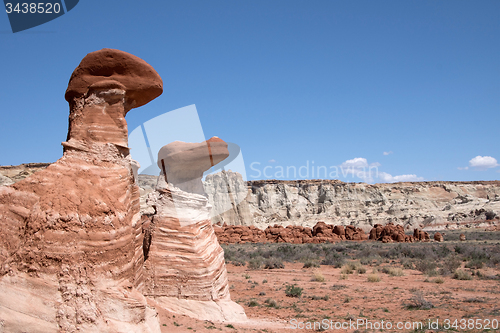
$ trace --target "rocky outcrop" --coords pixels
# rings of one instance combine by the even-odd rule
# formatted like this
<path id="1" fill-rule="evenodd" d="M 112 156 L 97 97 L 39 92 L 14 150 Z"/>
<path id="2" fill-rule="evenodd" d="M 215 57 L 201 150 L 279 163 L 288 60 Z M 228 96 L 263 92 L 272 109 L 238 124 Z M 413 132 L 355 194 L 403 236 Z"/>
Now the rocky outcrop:
<path id="1" fill-rule="evenodd" d="M 395 224 L 391 222 L 384 226 L 379 224 L 375 225 L 370 232 L 369 239 L 374 240 L 382 241 L 383 243 L 400 242 L 413 242 L 415 238 L 410 235 L 406 235 L 403 226 L 399 225 L 395 225 Z"/>
<path id="2" fill-rule="evenodd" d="M 204 171 L 228 157 L 227 143 L 217 138 L 213 138 L 205 142 L 195 143 L 174 142 L 163 147 L 158 154 L 158 165 L 162 171 L 155 189 L 148 197 L 148 204 L 156 213 L 150 217 L 151 221 L 145 232 L 150 238 L 148 242 L 145 265 L 145 294 L 154 299 L 166 309 L 204 320 L 223 320 L 240 321 L 246 319 L 243 308 L 230 300 L 228 280 L 223 251 L 218 242 L 211 221 L 211 206 L 203 192 L 201 179 Z"/>
<path id="3" fill-rule="evenodd" d="M 405 242 L 429 242 L 431 241 L 428 233 L 417 228 L 413 230 L 413 235 L 405 234 L 405 230 L 401 225 L 397 225 L 390 223 L 384 226 L 378 224 L 373 227 L 368 235 L 362 229 L 349 226 L 330 225 L 323 222 L 319 222 L 312 228 L 289 225 L 285 227 L 278 225 L 268 227 L 264 230 L 251 226 L 232 225 L 214 226 L 215 233 L 220 243 L 228 244 L 263 243 L 290 243 L 295 244 L 337 242 L 342 240 L 361 241 L 369 240 L 380 241 L 384 243 Z M 437 231 L 434 235 L 434 241 L 440 242 L 444 241 L 444 236 Z"/>
<path id="4" fill-rule="evenodd" d="M 145 104 L 162 93 L 162 81 L 156 72 L 143 60 L 122 51 L 105 49 L 87 55 L 75 70 L 69 82 L 66 98 L 70 106 L 68 138 L 63 144 L 64 156 L 53 164 L 10 186 L 0 186 L 0 321 L 5 332 L 73 332 L 77 331 L 98 332 L 159 332 L 160 328 L 155 310 L 149 307 L 142 293 L 144 281 L 142 273 L 143 258 L 139 203 L 139 189 L 134 181 L 127 141 L 128 132 L 125 116 L 130 109 Z"/>
<path id="5" fill-rule="evenodd" d="M 444 241 L 444 238 L 442 234 L 438 232 L 436 232 L 433 237 L 435 241 L 441 242 Z"/>
<path id="6" fill-rule="evenodd" d="M 215 210 L 224 212 L 213 218 L 213 222 L 247 226 L 253 225 L 261 229 L 277 224 L 285 226 L 290 225 L 312 227 L 320 221 L 336 225 L 350 225 L 361 228 L 367 233 L 375 224 L 385 225 L 391 222 L 411 232 L 414 228 L 438 227 L 451 228 L 458 224 L 482 221 L 498 221 L 500 213 L 500 181 L 454 182 L 425 182 L 384 184 L 346 183 L 335 180 L 307 180 L 289 181 L 267 180 L 246 182 L 246 198 L 234 208 L 227 203 L 227 189 L 235 191 L 232 195 L 240 197 L 245 195 L 245 183 L 239 175 L 227 171 L 224 177 L 217 174 L 207 176 L 204 185 Z M 227 181 L 231 186 L 225 186 Z"/>
<path id="7" fill-rule="evenodd" d="M 233 243 L 291 243 L 295 244 L 316 243 L 321 243 L 328 242 L 332 243 L 343 240 L 356 240 L 360 241 L 368 239 L 368 235 L 364 233 L 361 229 L 350 226 L 345 227 L 329 225 L 323 222 L 319 222 L 312 228 L 297 226 L 290 226 L 284 227 L 280 225 L 275 225 L 264 230 L 259 229 L 254 226 L 231 226 L 233 225 L 214 226 L 215 232 L 220 243 L 230 244 Z"/>
<path id="8" fill-rule="evenodd" d="M 429 234 L 426 232 L 417 228 L 418 229 L 414 229 L 413 237 L 415 240 L 422 241 L 429 241 L 430 239 Z"/>

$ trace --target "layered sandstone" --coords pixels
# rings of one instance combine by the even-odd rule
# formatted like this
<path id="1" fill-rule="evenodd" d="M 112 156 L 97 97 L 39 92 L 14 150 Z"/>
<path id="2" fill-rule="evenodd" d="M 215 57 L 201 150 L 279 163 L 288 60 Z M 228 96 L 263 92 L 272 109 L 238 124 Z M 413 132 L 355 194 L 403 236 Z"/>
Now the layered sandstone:
<path id="1" fill-rule="evenodd" d="M 228 281 L 223 251 L 218 242 L 211 221 L 211 206 L 204 194 L 201 180 L 203 172 L 229 156 L 226 143 L 219 138 L 213 138 L 205 142 L 195 143 L 174 142 L 163 147 L 158 154 L 158 164 L 162 172 L 155 190 L 148 197 L 148 205 L 154 209 L 155 213 L 149 217 L 148 226 L 145 231 L 148 236 L 145 255 L 145 295 L 154 299 L 164 308 L 200 319 L 240 321 L 246 319 L 243 308 L 230 300 Z"/>
<path id="2" fill-rule="evenodd" d="M 63 144 L 64 156 L 53 164 L 10 186 L 0 186 L 0 321 L 5 332 L 73 332 L 77 331 L 96 332 L 160 332 L 155 310 L 151 309 L 142 293 L 143 275 L 142 227 L 140 223 L 139 188 L 135 185 L 127 141 L 128 132 L 125 116 L 130 109 L 145 104 L 162 93 L 162 79 L 145 61 L 119 50 L 104 49 L 89 54 L 84 58 L 71 77 L 66 94 L 70 107 L 68 138 Z"/>
<path id="3" fill-rule="evenodd" d="M 312 227 L 320 221 L 336 225 L 350 225 L 361 228 L 367 233 L 375 224 L 385 225 L 391 222 L 402 227 L 409 233 L 415 228 L 453 228 L 459 225 L 475 222 L 497 223 L 500 213 L 500 181 L 448 182 L 427 182 L 382 184 L 346 183 L 336 180 L 303 180 L 293 181 L 265 180 L 245 182 L 238 174 L 226 172 L 224 177 L 217 174 L 207 176 L 204 185 L 207 193 L 216 211 L 224 212 L 212 218 L 214 223 L 233 225 L 253 225 L 263 230 L 276 224 L 285 226 L 290 225 Z M 228 208 L 227 194 L 223 192 L 233 191 L 233 197 L 245 197 L 237 206 Z M 230 186 L 226 186 L 226 182 L 230 182 Z"/>

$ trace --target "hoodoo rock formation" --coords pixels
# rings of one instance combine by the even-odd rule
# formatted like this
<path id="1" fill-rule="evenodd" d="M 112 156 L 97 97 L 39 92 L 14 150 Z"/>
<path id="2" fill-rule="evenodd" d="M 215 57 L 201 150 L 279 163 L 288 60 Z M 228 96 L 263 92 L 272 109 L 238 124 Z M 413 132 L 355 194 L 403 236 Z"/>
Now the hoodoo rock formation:
<path id="1" fill-rule="evenodd" d="M 70 105 L 69 126 L 67 141 L 62 143 L 64 150 L 63 157 L 46 168 L 10 186 L 0 186 L 0 327 L 6 332 L 160 332 L 160 327 L 155 310 L 149 307 L 142 291 L 144 287 L 142 237 L 139 206 L 139 189 L 134 180 L 129 152 L 125 116 L 132 108 L 142 106 L 162 93 L 162 80 L 150 65 L 135 56 L 118 50 L 104 49 L 87 55 L 72 74 L 65 96 Z"/>
<path id="2" fill-rule="evenodd" d="M 203 191 L 202 178 L 204 172 L 229 156 L 227 145 L 223 140 L 215 137 L 201 143 L 174 142 L 163 147 L 158 154 L 158 165 L 162 171 L 155 191 L 149 194 L 148 204 L 155 209 L 145 233 L 151 237 L 146 240 L 145 283 L 145 294 L 154 299 L 163 307 L 172 311 L 205 320 L 222 320 L 239 321 L 247 319 L 243 308 L 230 299 L 228 280 L 223 251 L 218 242 L 212 226 L 210 212 L 211 208 Z"/>

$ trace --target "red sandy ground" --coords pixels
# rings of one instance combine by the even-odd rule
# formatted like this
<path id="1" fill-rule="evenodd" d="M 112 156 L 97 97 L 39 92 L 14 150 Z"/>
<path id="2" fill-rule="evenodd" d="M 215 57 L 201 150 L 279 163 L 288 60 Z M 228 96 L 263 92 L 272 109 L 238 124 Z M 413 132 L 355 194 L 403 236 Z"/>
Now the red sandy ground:
<path id="1" fill-rule="evenodd" d="M 414 322 L 422 322 L 427 329 L 428 320 L 438 320 L 442 324 L 444 320 L 479 319 L 484 323 L 486 319 L 500 321 L 500 280 L 457 280 L 450 277 L 439 277 L 445 281 L 440 284 L 433 282 L 438 277 L 429 277 L 416 270 L 404 270 L 405 276 L 393 277 L 380 272 L 382 266 L 378 266 L 381 282 L 368 282 L 367 277 L 375 267 L 365 266 L 368 271 L 364 274 L 349 274 L 347 279 L 341 279 L 340 269 L 329 266 L 304 269 L 302 263 L 285 264 L 285 269 L 265 270 L 250 270 L 242 266 L 227 265 L 231 290 L 231 298 L 243 306 L 249 319 L 248 323 L 218 323 L 199 321 L 165 312 L 160 313 L 163 333 L 192 332 L 312 332 L 318 331 L 313 329 L 291 329 L 295 324 L 321 321 L 325 319 L 333 324 L 361 320 L 369 320 L 374 327 L 359 326 L 359 332 L 374 332 L 383 319 L 386 326 L 388 320 L 394 325 L 393 329 L 384 331 L 413 331 L 413 329 L 398 330 L 394 327 L 399 322 L 409 325 Z M 407 309 L 406 305 L 417 290 L 422 292 L 423 296 L 435 306 L 429 310 Z M 302 298 L 286 297 L 285 292 L 286 284 L 296 284 L 303 289 Z M 264 301 L 270 297 L 279 304 L 279 309 L 266 307 Z M 324 282 L 313 281 L 314 273 L 319 271 L 324 277 Z M 326 329 L 331 332 L 352 332 L 356 329 Z M 489 269 L 483 269 L 482 274 L 495 275 L 500 272 Z M 322 296 L 329 295 L 329 300 L 312 300 L 311 296 Z M 249 307 L 248 303 L 253 299 L 260 305 Z M 462 332 L 478 330 L 466 330 L 460 328 L 456 331 Z M 425 329 L 426 332 L 443 331 Z"/>

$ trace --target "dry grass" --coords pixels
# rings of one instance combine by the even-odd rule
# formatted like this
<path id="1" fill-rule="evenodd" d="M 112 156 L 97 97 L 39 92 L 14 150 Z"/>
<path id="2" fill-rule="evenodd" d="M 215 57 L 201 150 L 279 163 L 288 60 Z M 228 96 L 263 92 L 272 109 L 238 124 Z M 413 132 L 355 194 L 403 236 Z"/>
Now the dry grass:
<path id="1" fill-rule="evenodd" d="M 382 272 L 391 276 L 404 276 L 405 274 L 403 269 L 394 267 L 384 267 L 382 270 Z"/>
<path id="2" fill-rule="evenodd" d="M 320 282 L 324 282 L 325 281 L 325 277 L 323 275 L 320 271 L 316 271 L 313 276 L 312 281 Z"/>
<path id="3" fill-rule="evenodd" d="M 367 277 L 368 282 L 380 282 L 381 280 L 380 276 L 376 273 L 371 273 L 373 274 L 369 274 Z"/>

